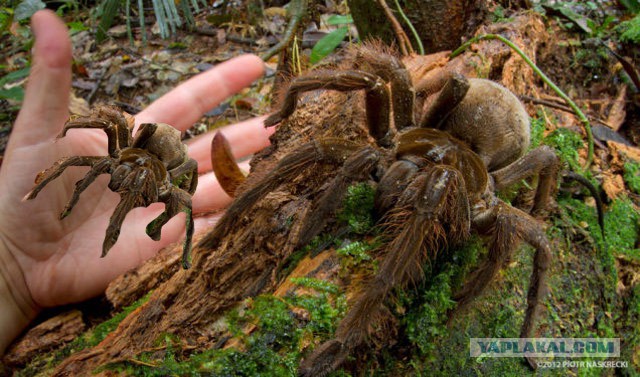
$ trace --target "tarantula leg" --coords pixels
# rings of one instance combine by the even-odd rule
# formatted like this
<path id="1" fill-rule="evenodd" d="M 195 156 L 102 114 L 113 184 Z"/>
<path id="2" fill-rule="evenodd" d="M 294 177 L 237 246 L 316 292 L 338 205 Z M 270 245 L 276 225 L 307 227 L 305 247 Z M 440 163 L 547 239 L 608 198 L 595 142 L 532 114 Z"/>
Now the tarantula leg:
<path id="1" fill-rule="evenodd" d="M 240 221 L 244 212 L 250 208 L 260 199 L 283 183 L 290 180 L 317 163 L 328 163 L 336 165 L 340 164 L 360 146 L 355 143 L 337 138 L 329 138 L 311 142 L 303 145 L 296 151 L 283 157 L 274 169 L 258 184 L 243 193 L 234 201 L 212 231 L 203 237 L 198 246 L 208 249 L 212 249 L 216 247 L 223 236 Z"/>
<path id="2" fill-rule="evenodd" d="M 65 125 L 62 132 L 58 136 L 58 138 L 65 137 L 69 129 L 78 128 L 92 128 L 103 129 L 108 137 L 108 152 L 111 157 L 117 157 L 117 151 L 122 148 L 129 147 L 131 143 L 131 133 L 126 120 L 122 114 L 117 108 L 107 106 L 103 106 L 94 111 L 94 115 L 87 117 L 81 117 L 68 121 Z"/>
<path id="3" fill-rule="evenodd" d="M 287 92 L 281 109 L 267 118 L 264 123 L 266 127 L 275 125 L 292 114 L 296 110 L 298 94 L 309 91 L 321 89 L 344 91 L 350 91 L 364 89 L 366 93 L 366 113 L 370 134 L 381 146 L 387 146 L 390 142 L 388 135 L 390 127 L 390 112 L 389 91 L 385 83 L 379 76 L 361 70 L 351 70 L 349 71 L 336 71 L 314 72 L 306 76 L 301 76 L 292 82 Z"/>
<path id="4" fill-rule="evenodd" d="M 311 241 L 311 239 L 320 233 L 326 224 L 327 220 L 337 209 L 342 204 L 344 195 L 350 185 L 355 182 L 365 180 L 374 169 L 380 158 L 380 154 L 374 149 L 370 147 L 363 147 L 347 158 L 344 164 L 323 194 L 314 204 L 303 221 L 298 239 L 295 243 L 296 247 L 300 247 L 305 245 Z"/>
<path id="5" fill-rule="evenodd" d="M 67 167 L 74 166 L 90 166 L 105 158 L 102 156 L 75 156 L 71 157 L 65 157 L 59 160 L 49 168 L 39 173 L 35 180 L 36 185 L 22 200 L 30 200 L 36 197 L 41 190 L 50 182 L 61 175 Z"/>
<path id="6" fill-rule="evenodd" d="M 398 201 L 398 205 L 385 217 L 383 227 L 390 232 L 391 242 L 386 246 L 386 254 L 375 277 L 356 295 L 350 309 L 339 325 L 334 339 L 322 344 L 307 358 L 301 364 L 298 375 L 307 376 L 323 376 L 330 372 L 356 347 L 365 341 L 371 327 L 380 315 L 381 305 L 388 296 L 392 288 L 418 282 L 423 276 L 422 267 L 427 260 L 446 245 L 447 233 L 462 238 L 466 237 L 470 228 L 469 213 L 463 208 L 468 208 L 464 194 L 464 181 L 459 172 L 444 166 L 439 166 L 430 171 L 418 175 L 402 194 Z M 441 224 L 449 224 L 447 231 Z"/>
<path id="7" fill-rule="evenodd" d="M 395 56 L 386 52 L 379 46 L 367 44 L 357 50 L 356 61 L 359 69 L 379 76 L 385 81 L 390 83 L 391 91 L 391 100 L 393 112 L 394 125 L 397 131 L 415 125 L 414 114 L 414 110 L 415 92 L 410 75 L 403 63 Z"/>
<path id="8" fill-rule="evenodd" d="M 198 181 L 197 162 L 193 159 L 189 158 L 182 164 L 175 168 L 168 171 L 170 177 L 173 184 L 182 189 L 193 195 L 197 187 Z"/>
<path id="9" fill-rule="evenodd" d="M 245 175 L 239 167 L 232 153 L 227 139 L 222 133 L 218 132 L 215 135 L 212 141 L 211 148 L 211 155 L 212 169 L 219 183 L 223 189 L 229 196 L 234 197 L 237 189 L 246 179 Z"/>
<path id="10" fill-rule="evenodd" d="M 606 248 L 606 242 L 604 222 L 604 205 L 602 199 L 598 190 L 589 180 L 582 176 L 576 173 L 569 171 L 564 171 L 562 174 L 562 178 L 570 181 L 574 181 L 584 186 L 588 190 L 595 201 L 598 220 L 598 222 L 603 240 L 605 243 L 605 250 Z"/>
<path id="11" fill-rule="evenodd" d="M 527 214 L 500 201 L 497 205 L 474 219 L 480 228 L 491 229 L 493 234 L 488 256 L 486 260 L 473 272 L 463 287 L 453 298 L 459 303 L 456 308 L 450 313 L 450 319 L 468 306 L 470 302 L 481 294 L 495 277 L 500 269 L 504 267 L 513 251 L 522 239 L 533 246 L 536 250 L 533 262 L 533 268 L 527 298 L 527 307 L 524 322 L 520 334 L 520 338 L 531 338 L 534 332 L 535 325 L 540 309 L 540 302 L 545 293 L 545 283 L 551 257 L 550 246 L 543 230 L 533 218 Z M 532 360 L 528 359 L 531 366 L 535 368 Z"/>
<path id="12" fill-rule="evenodd" d="M 547 146 L 541 146 L 531 151 L 506 167 L 490 173 L 493 178 L 496 190 L 500 190 L 538 173 L 539 179 L 531 213 L 535 215 L 546 209 L 549 203 L 551 197 L 551 193 L 555 186 L 559 165 L 558 159 L 553 149 Z"/>
<path id="13" fill-rule="evenodd" d="M 125 189 L 118 189 L 121 199 L 113 213 L 110 219 L 109 224 L 106 230 L 105 239 L 103 243 L 102 257 L 106 256 L 108 252 L 116 242 L 120 233 L 122 224 L 128 212 L 137 207 L 145 206 L 157 201 L 158 195 L 154 177 L 152 171 L 147 169 L 138 169 L 124 178 L 119 187 Z M 153 177 L 148 177 L 150 173 Z"/>
<path id="14" fill-rule="evenodd" d="M 73 192 L 72 196 L 63 210 L 60 215 L 60 220 L 61 220 L 70 214 L 71 211 L 79 199 L 80 194 L 92 183 L 93 183 L 100 174 L 109 173 L 113 170 L 113 162 L 109 159 L 103 159 L 92 166 L 91 170 L 86 174 L 84 178 L 76 182 L 76 186 Z"/>
<path id="15" fill-rule="evenodd" d="M 411 180 L 419 170 L 418 165 L 410 161 L 402 159 L 394 162 L 387 170 L 379 183 L 375 194 L 374 205 L 377 217 L 381 217 L 383 214 L 388 212 L 396 203 L 400 194 L 404 191 Z"/>
<path id="16" fill-rule="evenodd" d="M 138 206 L 139 199 L 135 193 L 130 193 L 124 192 L 120 194 L 121 199 L 109 220 L 109 224 L 106 230 L 105 237 L 103 244 L 101 257 L 105 257 L 110 249 L 114 246 L 120 234 L 122 224 L 129 211 Z"/>
<path id="17" fill-rule="evenodd" d="M 162 197 L 160 199 L 166 203 L 165 211 L 147 225 L 146 232 L 149 237 L 156 241 L 160 240 L 162 227 L 172 218 L 180 212 L 185 212 L 186 218 L 186 235 L 183 248 L 182 265 L 184 269 L 190 268 L 189 256 L 192 246 L 192 239 L 194 231 L 194 224 L 193 220 L 191 196 L 183 190 L 172 187 L 166 198 Z"/>
<path id="18" fill-rule="evenodd" d="M 436 98 L 433 104 L 425 114 L 420 122 L 420 128 L 440 128 L 442 123 L 455 108 L 463 99 L 468 91 L 470 85 L 467 79 L 463 75 L 456 73 L 451 73 L 447 79 L 442 89 Z"/>
<path id="19" fill-rule="evenodd" d="M 146 144 L 156 131 L 158 127 L 157 123 L 145 123 L 141 124 L 132 143 L 131 147 L 144 149 Z"/>

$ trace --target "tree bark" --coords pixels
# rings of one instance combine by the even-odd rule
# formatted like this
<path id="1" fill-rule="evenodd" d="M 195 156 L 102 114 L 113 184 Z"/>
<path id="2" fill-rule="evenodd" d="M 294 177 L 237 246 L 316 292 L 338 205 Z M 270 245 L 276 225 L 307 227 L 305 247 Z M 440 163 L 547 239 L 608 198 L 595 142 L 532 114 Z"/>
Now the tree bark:
<path id="1" fill-rule="evenodd" d="M 461 43 L 462 39 L 471 36 L 483 21 L 487 12 L 487 0 L 399 0 L 399 4 L 416 30 L 422 41 L 427 54 L 457 48 Z M 391 28 L 382 10 L 375 1 L 367 0 L 348 0 L 355 24 L 362 39 L 374 38 L 382 40 L 388 44 L 393 43 L 395 39 Z M 393 0 L 387 0 L 387 4 L 394 12 L 396 17 L 411 40 L 415 41 L 409 28 L 401 18 L 397 11 Z"/>

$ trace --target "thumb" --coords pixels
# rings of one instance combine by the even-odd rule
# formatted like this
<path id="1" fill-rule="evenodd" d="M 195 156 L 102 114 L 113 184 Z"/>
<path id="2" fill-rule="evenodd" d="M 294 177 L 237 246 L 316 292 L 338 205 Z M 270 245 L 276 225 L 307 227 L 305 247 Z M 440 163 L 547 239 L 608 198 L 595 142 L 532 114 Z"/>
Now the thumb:
<path id="1" fill-rule="evenodd" d="M 8 148 L 30 145 L 53 138 L 61 129 L 68 116 L 68 109 L 71 80 L 71 46 L 66 26 L 51 10 L 43 10 L 35 13 L 32 18 L 32 29 L 35 36 L 35 43 L 33 49 L 33 63 L 29 77 L 23 105 L 14 126 Z"/>

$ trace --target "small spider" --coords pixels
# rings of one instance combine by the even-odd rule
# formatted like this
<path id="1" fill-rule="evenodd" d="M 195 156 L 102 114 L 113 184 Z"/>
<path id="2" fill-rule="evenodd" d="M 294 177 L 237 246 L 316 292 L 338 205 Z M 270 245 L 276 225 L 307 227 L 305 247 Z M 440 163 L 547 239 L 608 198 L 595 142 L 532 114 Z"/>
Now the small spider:
<path id="1" fill-rule="evenodd" d="M 34 199 L 47 184 L 62 174 L 68 166 L 91 166 L 90 171 L 77 183 L 71 198 L 60 214 L 61 220 L 69 214 L 79 199 L 80 194 L 101 174 L 110 174 L 111 178 L 108 187 L 120 195 L 121 199 L 110 219 L 102 249 L 102 257 L 106 256 L 119 237 L 121 227 L 127 213 L 136 207 L 145 207 L 156 202 L 166 203 L 165 211 L 147 225 L 146 232 L 153 240 L 160 240 L 161 228 L 173 217 L 181 211 L 186 213 L 186 237 L 183 251 L 182 264 L 185 269 L 189 267 L 189 257 L 194 229 L 192 214 L 191 196 L 195 191 L 197 184 L 197 162 L 187 156 L 187 148 L 181 141 L 180 132 L 168 124 L 158 123 L 147 123 L 141 125 L 134 139 L 131 128 L 122 113 L 116 107 L 102 106 L 94 110 L 90 117 L 82 117 L 68 121 L 58 138 L 64 137 L 70 128 L 92 128 L 104 130 L 108 138 L 108 156 L 80 156 L 64 157 L 45 170 L 39 173 L 35 180 L 35 187 L 25 196 L 25 200 Z"/>
<path id="2" fill-rule="evenodd" d="M 442 70 L 425 78 L 418 56 L 401 58 L 379 46 L 365 45 L 354 49 L 336 69 L 313 71 L 292 81 L 279 110 L 265 120 L 266 127 L 282 123 L 277 132 L 289 132 L 289 118 L 296 115 L 299 94 L 321 90 L 356 92 L 333 109 L 339 114 L 327 112 L 317 92 L 304 95 L 305 113 L 325 119 L 318 124 L 331 136 L 314 139 L 281 158 L 270 173 L 248 187 L 238 186 L 242 178 L 220 155 L 226 155 L 223 136 L 216 137 L 213 143 L 214 171 L 230 181 L 228 192 L 238 196 L 215 227 L 198 245 L 210 250 L 222 244 L 227 234 L 250 214 L 251 209 L 259 200 L 318 165 L 335 166 L 332 176 L 313 196 L 308 214 L 301 217 L 288 241 L 299 248 L 321 233 L 340 207 L 348 187 L 357 182 L 376 181 L 375 208 L 384 241 L 379 251 L 383 258 L 377 271 L 363 286 L 350 302 L 348 312 L 337 328 L 334 338 L 316 347 L 300 365 L 299 374 L 305 376 L 323 376 L 336 369 L 357 346 L 363 344 L 395 287 L 405 287 L 422 279 L 422 267 L 438 253 L 455 250 L 452 246 L 468 239 L 472 232 L 485 236 L 489 245 L 488 256 L 469 277 L 454 299 L 458 302 L 457 313 L 479 295 L 508 263 L 511 254 L 522 240 L 535 248 L 525 319 L 520 336 L 527 339 L 533 335 L 550 259 L 550 245 L 541 226 L 531 215 L 500 200 L 494 192 L 532 176 L 540 175 L 531 213 L 538 214 L 545 210 L 555 185 L 559 161 L 550 147 L 542 146 L 527 153 L 530 135 L 528 116 L 519 100 L 507 89 L 489 80 L 471 79 Z M 364 121 L 337 115 L 363 103 L 365 110 Z M 367 130 L 365 137 L 352 137 L 347 130 L 361 125 Z"/>

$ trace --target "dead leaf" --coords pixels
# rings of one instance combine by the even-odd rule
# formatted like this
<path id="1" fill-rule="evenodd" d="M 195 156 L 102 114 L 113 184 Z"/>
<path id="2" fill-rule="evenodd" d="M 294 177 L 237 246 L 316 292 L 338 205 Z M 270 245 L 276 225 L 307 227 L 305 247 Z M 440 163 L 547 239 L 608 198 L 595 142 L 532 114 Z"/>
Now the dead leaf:
<path id="1" fill-rule="evenodd" d="M 624 181 L 622 176 L 618 174 L 614 174 L 608 171 L 603 171 L 603 181 L 602 185 L 603 189 L 609 198 L 614 199 L 621 195 L 621 194 L 625 193 L 625 188 Z"/>
<path id="2" fill-rule="evenodd" d="M 616 143 L 615 141 L 609 141 L 607 143 L 611 149 L 611 152 L 621 153 L 626 157 L 636 161 L 636 162 L 640 162 L 640 148 L 629 145 L 625 145 L 620 143 Z"/>
<path id="3" fill-rule="evenodd" d="M 611 166 L 616 170 L 621 171 L 625 162 L 629 160 L 633 160 L 640 163 L 640 148 L 632 146 L 628 146 L 624 144 L 612 141 L 608 141 L 607 144 L 610 149 L 610 154 L 612 157 Z"/>
<path id="4" fill-rule="evenodd" d="M 91 112 L 90 113 L 90 108 L 88 103 L 84 98 L 76 97 L 72 92 L 70 95 L 69 110 L 70 114 L 82 116 L 89 116 Z"/>
<path id="5" fill-rule="evenodd" d="M 279 7 L 272 7 L 264 9 L 264 16 L 270 18 L 277 16 L 281 17 L 286 18 L 287 14 L 287 10 L 285 8 Z"/>
<path id="6" fill-rule="evenodd" d="M 617 96 L 612 105 L 608 115 L 606 123 L 610 127 L 615 131 L 618 131 L 624 122 L 626 117 L 626 113 L 625 108 L 626 102 L 627 86 L 623 85 L 619 91 Z"/>
<path id="7" fill-rule="evenodd" d="M 258 105 L 259 101 L 258 99 L 251 97 L 244 97 L 236 100 L 235 103 L 236 108 L 244 110 L 251 110 Z"/>

